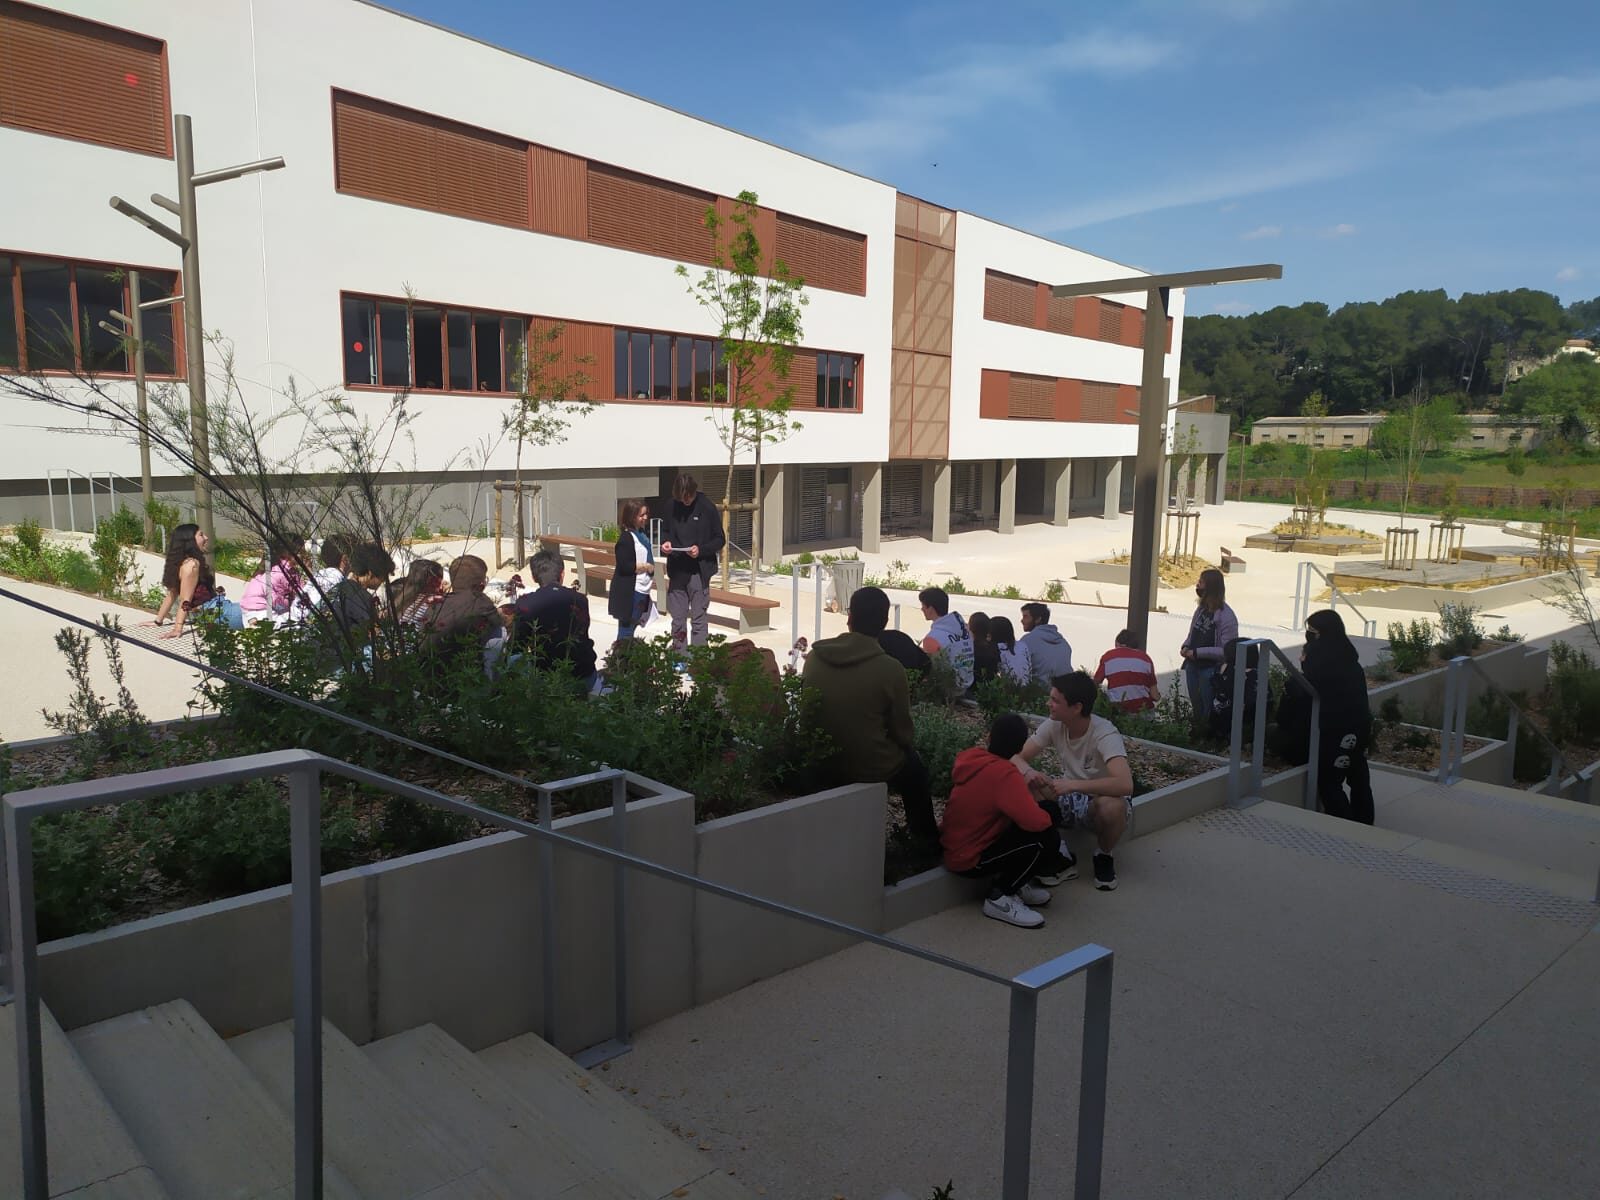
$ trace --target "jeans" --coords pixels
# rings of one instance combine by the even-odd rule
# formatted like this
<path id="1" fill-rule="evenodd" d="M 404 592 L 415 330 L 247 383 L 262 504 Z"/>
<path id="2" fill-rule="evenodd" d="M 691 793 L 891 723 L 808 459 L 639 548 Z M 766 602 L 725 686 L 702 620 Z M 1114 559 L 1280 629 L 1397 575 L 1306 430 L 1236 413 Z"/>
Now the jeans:
<path id="1" fill-rule="evenodd" d="M 1192 720 L 1203 727 L 1209 723 L 1211 713 L 1217 667 L 1215 663 L 1190 659 L 1185 661 L 1183 668 L 1188 697 L 1193 709 Z"/>
<path id="2" fill-rule="evenodd" d="M 194 607 L 190 612 L 191 617 L 203 613 L 215 613 L 221 624 L 227 628 L 241 631 L 244 627 L 243 611 L 238 603 L 221 596 L 217 596 L 203 604 Z"/>
<path id="3" fill-rule="evenodd" d="M 632 619 L 627 623 L 619 622 L 617 639 L 622 640 L 635 637 L 638 630 L 647 624 L 653 612 L 653 598 L 651 593 L 634 593 Z"/>

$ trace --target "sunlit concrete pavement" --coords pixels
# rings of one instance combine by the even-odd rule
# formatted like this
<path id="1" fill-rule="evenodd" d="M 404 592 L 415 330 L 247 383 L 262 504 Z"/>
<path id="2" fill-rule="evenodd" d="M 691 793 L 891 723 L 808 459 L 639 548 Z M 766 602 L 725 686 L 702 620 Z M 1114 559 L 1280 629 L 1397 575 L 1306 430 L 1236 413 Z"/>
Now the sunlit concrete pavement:
<path id="1" fill-rule="evenodd" d="M 1091 941 L 1116 950 L 1104 1189 L 1106 1197 L 1577 1197 L 1600 1193 L 1600 1026 L 1592 1012 L 1600 986 L 1600 937 L 1595 906 L 1459 868 L 1408 836 L 1265 805 L 1242 813 L 1213 813 L 1137 840 L 1118 855 L 1119 890 L 1101 894 L 1083 879 L 1058 887 L 1042 931 L 1014 930 L 963 906 L 902 929 L 904 939 L 1010 975 Z M 897 1187 L 918 1198 L 953 1178 L 957 1197 L 998 1194 L 1008 1000 L 1000 988 L 874 947 L 855 947 L 644 1030 L 605 1076 L 773 1200 L 839 1196 L 872 1200 Z M 1075 1146 L 1082 984 L 1067 982 L 1040 1002 L 1034 1195 L 1070 1195 Z"/>

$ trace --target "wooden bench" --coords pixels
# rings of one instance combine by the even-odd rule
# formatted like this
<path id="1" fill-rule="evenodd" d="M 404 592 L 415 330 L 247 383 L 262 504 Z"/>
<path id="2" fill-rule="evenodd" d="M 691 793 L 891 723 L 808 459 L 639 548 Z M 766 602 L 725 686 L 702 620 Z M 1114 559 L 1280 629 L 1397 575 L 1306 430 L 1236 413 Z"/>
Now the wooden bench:
<path id="1" fill-rule="evenodd" d="M 585 595 L 606 595 L 616 570 L 614 543 L 594 539 L 557 535 L 540 535 L 540 543 L 558 552 L 570 547 L 574 571 L 574 586 Z M 780 607 L 780 602 L 755 595 L 712 587 L 709 594 L 710 601 L 736 610 L 737 622 L 713 616 L 722 623 L 736 624 L 740 635 L 771 627 L 771 610 Z M 665 570 L 658 570 L 654 577 L 657 610 L 666 613 L 667 576 Z"/>
<path id="2" fill-rule="evenodd" d="M 1220 547 L 1221 560 L 1221 570 L 1226 574 L 1245 573 L 1246 567 L 1245 560 L 1226 547 Z"/>

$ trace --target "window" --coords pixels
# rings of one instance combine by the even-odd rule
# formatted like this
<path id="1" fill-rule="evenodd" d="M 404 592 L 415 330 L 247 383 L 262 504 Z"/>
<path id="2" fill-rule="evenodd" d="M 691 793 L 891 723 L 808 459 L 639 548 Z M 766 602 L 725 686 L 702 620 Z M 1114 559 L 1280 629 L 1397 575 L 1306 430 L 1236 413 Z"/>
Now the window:
<path id="1" fill-rule="evenodd" d="M 170 157 L 165 45 L 159 40 L 57 12 L 0 0 L 0 124 L 152 155 Z"/>
<path id="2" fill-rule="evenodd" d="M 348 386 L 459 392 L 483 391 L 499 393 L 514 389 L 521 370 L 527 319 L 521 316 L 447 308 L 442 306 L 347 295 L 340 298 L 345 382 Z"/>
<path id="3" fill-rule="evenodd" d="M 860 360 L 858 356 L 833 353 L 818 353 L 816 357 L 817 366 L 816 407 L 821 408 L 854 410 L 856 406 L 857 387 L 859 376 Z"/>
<path id="4" fill-rule="evenodd" d="M 613 331 L 614 393 L 621 398 L 683 402 L 705 402 L 711 400 L 713 384 L 727 385 L 727 370 L 722 361 L 720 343 L 712 339 L 618 328 Z"/>
<path id="5" fill-rule="evenodd" d="M 133 372 L 132 356 L 123 335 L 99 328 L 101 320 L 120 328 L 112 312 L 131 313 L 128 271 L 117 265 L 29 257 L 0 252 L 0 369 L 35 371 L 80 371 L 92 375 L 127 375 Z M 175 377 L 177 370 L 172 307 L 166 306 L 142 314 L 147 374 L 154 377 Z M 140 301 L 172 297 L 176 286 L 175 273 L 140 271 Z"/>
<path id="6" fill-rule="evenodd" d="M 1354 438 L 1354 434 L 1343 434 L 1341 439 L 1345 442 L 1353 442 Z"/>

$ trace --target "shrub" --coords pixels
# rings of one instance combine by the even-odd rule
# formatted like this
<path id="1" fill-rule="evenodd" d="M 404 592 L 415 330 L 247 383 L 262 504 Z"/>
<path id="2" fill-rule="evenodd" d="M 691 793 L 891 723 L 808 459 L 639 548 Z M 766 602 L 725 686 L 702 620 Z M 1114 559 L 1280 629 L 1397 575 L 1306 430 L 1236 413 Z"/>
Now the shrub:
<path id="1" fill-rule="evenodd" d="M 415 525 L 412 535 L 414 541 L 430 541 L 434 536 L 434 532 L 427 524 L 419 522 Z"/>
<path id="2" fill-rule="evenodd" d="M 39 523 L 31 517 L 25 519 L 16 527 L 15 536 L 17 544 L 27 557 L 38 559 L 42 557 L 44 544 L 43 531 Z"/>
<path id="3" fill-rule="evenodd" d="M 120 596 L 131 588 L 135 565 L 134 553 L 122 539 L 119 531 L 111 521 L 102 521 L 96 529 L 91 544 L 91 550 L 96 579 L 95 591 L 100 595 L 112 598 Z M 128 513 L 124 507 L 120 512 Z"/>
<path id="4" fill-rule="evenodd" d="M 1493 636 L 1495 640 L 1505 643 L 1515 643 L 1523 640 L 1523 636 L 1512 631 L 1511 627 L 1507 624 L 1502 624 Z"/>
<path id="5" fill-rule="evenodd" d="M 1046 584 L 1042 593 L 1042 599 L 1047 603 L 1058 603 L 1063 601 L 1065 597 L 1065 590 L 1063 582 L 1058 579 L 1050 579 Z"/>
<path id="6" fill-rule="evenodd" d="M 149 519 L 155 532 L 151 542 L 146 544 L 146 548 L 153 551 L 159 551 L 164 545 L 162 531 L 169 532 L 181 522 L 181 511 L 176 505 L 153 498 L 145 506 L 145 514 Z"/>
<path id="7" fill-rule="evenodd" d="M 1547 746 L 1526 717 L 1518 723 L 1516 740 L 1513 750 L 1513 778 L 1526 784 L 1540 782 L 1548 776 L 1552 760 Z M 1511 707 L 1499 692 L 1489 691 L 1474 701 L 1468 712 L 1466 731 L 1473 736 L 1501 740 L 1507 735 Z M 1517 693 L 1511 699 L 1525 708 L 1524 695 Z"/>
<path id="8" fill-rule="evenodd" d="M 1397 678 L 1399 673 L 1396 668 L 1393 659 L 1391 650 L 1386 648 L 1380 651 L 1376 661 L 1367 668 L 1367 674 L 1371 680 L 1380 683 L 1390 682 Z"/>
<path id="9" fill-rule="evenodd" d="M 121 627 L 114 617 L 106 616 L 96 636 L 117 692 L 114 702 L 100 695 L 90 674 L 90 637 L 69 626 L 57 632 L 54 643 L 66 659 L 71 691 L 66 710 L 53 712 L 45 709 L 42 715 L 47 724 L 61 734 L 74 738 L 80 764 L 85 771 L 105 759 L 115 760 L 150 749 L 149 725 L 125 683 L 125 666 L 121 657 L 119 641 L 113 634 Z"/>
<path id="10" fill-rule="evenodd" d="M 1466 603 L 1446 603 L 1438 606 L 1440 635 L 1438 650 L 1443 658 L 1452 658 L 1469 654 L 1485 641 L 1485 631 L 1475 618 L 1479 610 L 1476 606 Z"/>
<path id="11" fill-rule="evenodd" d="M 114 919 L 134 893 L 143 873 L 133 840 L 125 836 L 122 817 L 117 809 L 91 809 L 44 816 L 32 824 L 33 868 L 37 931 L 40 942 L 103 927 Z"/>
<path id="12" fill-rule="evenodd" d="M 1419 619 L 1411 622 L 1408 626 L 1401 622 L 1391 622 L 1388 627 L 1389 654 L 1395 670 L 1402 674 L 1412 674 L 1426 669 L 1433 663 L 1435 636 L 1432 622 Z"/>
<path id="13" fill-rule="evenodd" d="M 109 535 L 118 544 L 131 547 L 140 545 L 143 540 L 143 519 L 125 505 L 119 505 L 116 511 L 97 524 L 96 533 L 109 529 Z"/>
<path id="14" fill-rule="evenodd" d="M 1600 741 L 1600 671 L 1587 653 L 1561 642 L 1553 642 L 1550 649 L 1549 702 L 1547 706 L 1551 736 L 1557 741 L 1593 745 Z"/>
<path id="15" fill-rule="evenodd" d="M 920 703 L 913 705 L 912 716 L 915 733 L 915 748 L 929 771 L 932 793 L 936 800 L 941 802 L 948 797 L 952 785 L 951 772 L 956 756 L 963 751 L 986 741 L 984 734 L 976 728 L 970 718 L 964 718 L 945 705 Z"/>
<path id="16" fill-rule="evenodd" d="M 1003 671 L 998 674 L 977 684 L 974 695 L 985 721 L 989 722 L 999 715 L 1009 712 L 1039 715 L 1046 712 L 1049 692 L 1048 685 L 1035 681 L 1020 683 Z"/>
<path id="17" fill-rule="evenodd" d="M 218 538 L 214 545 L 212 557 L 214 569 L 218 573 L 247 581 L 260 572 L 263 566 L 264 547 L 257 541 L 246 541 Z"/>

